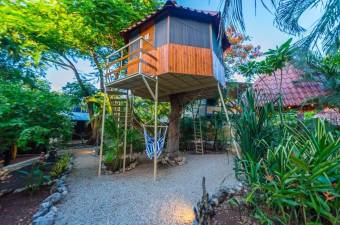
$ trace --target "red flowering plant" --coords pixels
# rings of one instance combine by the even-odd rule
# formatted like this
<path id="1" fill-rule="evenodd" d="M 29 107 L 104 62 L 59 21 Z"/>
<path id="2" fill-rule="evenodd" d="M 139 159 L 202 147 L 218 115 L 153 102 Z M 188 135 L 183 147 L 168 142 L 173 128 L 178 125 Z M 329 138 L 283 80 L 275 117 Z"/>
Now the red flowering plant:
<path id="1" fill-rule="evenodd" d="M 251 39 L 250 37 L 237 32 L 233 26 L 231 26 L 226 29 L 226 34 L 228 38 L 230 45 L 224 53 L 224 59 L 227 71 L 227 76 L 232 76 L 237 70 L 239 66 L 248 62 L 256 60 L 256 58 L 264 54 L 260 51 L 261 47 L 259 45 L 255 46 L 250 43 Z"/>

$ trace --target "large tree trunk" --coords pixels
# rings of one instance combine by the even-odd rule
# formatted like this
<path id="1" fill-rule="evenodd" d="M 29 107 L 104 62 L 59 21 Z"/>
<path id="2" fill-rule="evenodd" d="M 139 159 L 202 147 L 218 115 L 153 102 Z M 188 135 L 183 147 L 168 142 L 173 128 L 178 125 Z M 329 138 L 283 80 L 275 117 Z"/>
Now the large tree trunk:
<path id="1" fill-rule="evenodd" d="M 179 149 L 180 129 L 180 120 L 183 109 L 183 97 L 182 95 L 174 94 L 176 95 L 171 95 L 169 96 L 170 100 L 171 109 L 169 117 L 168 139 L 167 146 L 167 153 L 169 158 L 173 158 L 178 156 Z"/>

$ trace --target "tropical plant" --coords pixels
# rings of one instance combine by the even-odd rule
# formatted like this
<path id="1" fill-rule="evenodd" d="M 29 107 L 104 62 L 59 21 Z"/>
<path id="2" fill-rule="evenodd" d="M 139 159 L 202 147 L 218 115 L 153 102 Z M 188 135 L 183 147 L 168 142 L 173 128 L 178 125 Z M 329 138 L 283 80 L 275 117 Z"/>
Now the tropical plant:
<path id="1" fill-rule="evenodd" d="M 25 176 L 26 187 L 27 187 L 31 195 L 38 190 L 39 190 L 44 183 L 50 181 L 50 176 L 44 174 L 43 168 L 43 164 L 34 164 L 30 170 L 28 171 L 22 170 L 18 171 Z"/>
<path id="2" fill-rule="evenodd" d="M 224 54 L 224 59 L 226 71 L 227 78 L 229 78 L 237 72 L 237 68 L 241 65 L 246 63 L 250 61 L 254 61 L 255 60 L 262 55 L 261 48 L 259 45 L 255 47 L 249 42 L 251 40 L 250 37 L 240 33 L 236 31 L 234 27 L 231 26 L 226 29 L 226 34 L 228 38 L 230 45 L 226 50 Z"/>
<path id="3" fill-rule="evenodd" d="M 340 13 L 338 0 L 329 0 L 325 1 L 319 0 L 312 0 L 308 1 L 302 0 L 271 0 L 268 2 L 255 0 L 250 3 L 255 5 L 254 6 L 255 11 L 259 2 L 265 9 L 276 15 L 275 16 L 275 23 L 279 29 L 290 34 L 297 35 L 305 34 L 305 30 L 299 23 L 301 18 L 305 12 L 313 8 L 317 8 L 321 9 L 322 13 L 320 17 L 313 25 L 310 32 L 305 37 L 298 41 L 297 45 L 305 49 L 313 49 L 317 48 L 318 43 L 321 43 L 324 51 L 329 53 L 337 51 L 339 47 L 339 34 L 340 30 L 339 25 L 339 21 Z M 245 31 L 245 25 L 243 15 L 243 1 L 235 0 L 221 0 L 221 4 L 222 18 L 226 21 L 227 25 L 231 25 L 240 31 Z"/>
<path id="4" fill-rule="evenodd" d="M 69 164 L 71 160 L 71 155 L 69 154 L 63 154 L 53 166 L 50 172 L 50 175 L 53 177 L 58 177 L 67 170 Z"/>
<path id="5" fill-rule="evenodd" d="M 26 151 L 31 149 L 40 151 L 49 149 L 49 138 L 56 138 L 60 140 L 60 142 L 66 141 L 70 137 L 72 124 L 67 113 L 69 110 L 69 101 L 61 95 L 56 93 L 50 92 L 46 87 L 38 89 L 32 88 L 31 86 L 23 84 L 20 80 L 14 81 L 7 81 L 0 78 L 0 137 L 0 152 L 8 151 L 11 146 L 17 144 L 22 150 Z M 39 80 L 40 82 L 46 84 L 46 81 Z"/>
<path id="6" fill-rule="evenodd" d="M 268 146 L 274 145 L 279 140 L 277 140 L 280 135 L 280 130 L 276 128 L 274 124 L 275 118 L 275 113 L 274 104 L 270 102 L 263 105 L 264 106 L 259 106 L 255 95 L 251 90 L 248 90 L 245 95 L 245 98 L 241 100 L 240 105 L 241 109 L 239 110 L 242 112 L 236 112 L 236 115 L 233 116 L 233 126 L 235 130 L 236 139 L 240 146 L 242 156 L 246 158 L 257 162 L 267 154 L 266 150 Z"/>
<path id="7" fill-rule="evenodd" d="M 261 223 L 270 224 L 338 224 L 340 218 L 339 209 L 340 203 L 339 186 L 340 170 L 340 137 L 333 136 L 332 133 L 327 131 L 323 121 L 317 121 L 313 129 L 309 129 L 302 124 L 298 128 L 286 127 L 286 132 L 279 145 L 272 147 L 268 147 L 267 153 L 261 160 L 257 161 L 249 159 L 243 159 L 242 164 L 244 168 L 243 174 L 246 178 L 251 190 L 246 199 L 255 209 L 255 216 L 259 219 Z"/>

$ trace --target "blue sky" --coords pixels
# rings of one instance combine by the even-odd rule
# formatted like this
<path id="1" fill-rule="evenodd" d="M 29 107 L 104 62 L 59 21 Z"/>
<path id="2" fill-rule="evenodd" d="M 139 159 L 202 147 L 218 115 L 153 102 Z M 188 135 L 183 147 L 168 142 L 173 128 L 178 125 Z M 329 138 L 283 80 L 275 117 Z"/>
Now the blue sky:
<path id="1" fill-rule="evenodd" d="M 250 36 L 252 40 L 251 43 L 254 45 L 260 45 L 263 52 L 270 48 L 274 48 L 287 40 L 290 36 L 280 31 L 273 24 L 274 16 L 260 5 L 260 1 L 258 1 L 258 5 L 255 16 L 255 9 L 254 0 L 243 0 L 244 4 L 244 16 L 246 28 L 246 34 Z M 57 91 L 68 82 L 75 79 L 72 71 L 63 69 L 57 70 L 54 68 L 50 68 L 47 72 L 46 78 L 51 82 L 52 89 Z M 217 10 L 220 0 L 177 0 L 178 4 L 189 7 L 206 10 Z M 321 13 L 320 7 L 306 12 L 300 23 L 308 30 L 310 30 L 310 28 L 319 16 Z M 92 69 L 89 63 L 85 61 L 79 61 L 76 65 L 80 72 L 85 73 L 90 73 Z"/>

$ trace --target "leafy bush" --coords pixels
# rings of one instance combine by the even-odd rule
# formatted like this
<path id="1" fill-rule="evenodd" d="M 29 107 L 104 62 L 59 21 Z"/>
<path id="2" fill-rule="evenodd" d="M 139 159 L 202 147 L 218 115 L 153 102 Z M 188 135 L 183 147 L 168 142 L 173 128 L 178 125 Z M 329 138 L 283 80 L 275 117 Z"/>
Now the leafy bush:
<path id="1" fill-rule="evenodd" d="M 64 172 L 65 172 L 69 164 L 71 159 L 71 155 L 69 154 L 64 154 L 53 166 L 50 172 L 50 175 L 53 177 L 58 177 Z"/>
<path id="2" fill-rule="evenodd" d="M 295 128 L 287 127 L 286 132 L 279 145 L 273 148 L 269 148 L 267 153 L 259 162 L 246 157 L 241 160 L 244 175 L 251 189 L 251 191 L 247 197 L 247 201 L 256 209 L 256 216 L 261 223 L 270 224 L 337 224 L 340 218 L 340 185 L 339 181 L 340 177 L 340 137 L 334 137 L 331 132 L 327 132 L 323 121 L 318 121 L 314 129 L 310 130 L 302 124 L 299 128 Z"/>
<path id="3" fill-rule="evenodd" d="M 48 182 L 50 180 L 50 176 L 44 174 L 42 167 L 43 164 L 35 164 L 37 165 L 33 165 L 32 169 L 29 171 L 22 171 L 24 170 L 18 171 L 21 173 L 25 175 L 26 176 L 25 180 L 26 184 L 26 186 L 29 190 L 31 194 L 40 189 L 44 182 Z"/>
<path id="4" fill-rule="evenodd" d="M 249 89 L 246 93 L 245 99 L 242 99 L 241 104 L 241 114 L 233 116 L 234 120 L 234 126 L 236 134 L 236 137 L 242 151 L 242 155 L 249 159 L 257 161 L 261 158 L 266 155 L 266 149 L 267 145 L 274 145 L 278 140 L 280 131 L 275 125 L 276 117 L 273 103 L 268 103 L 262 106 L 257 106 L 255 94 L 251 91 Z"/>
<path id="5" fill-rule="evenodd" d="M 0 152 L 7 151 L 12 145 L 17 144 L 23 151 L 38 148 L 46 150 L 49 146 L 49 138 L 56 138 L 63 141 L 68 139 L 70 137 L 72 126 L 70 119 L 67 114 L 69 110 L 69 102 L 65 97 L 59 94 L 49 91 L 47 86 L 41 90 L 39 89 L 33 89 L 18 82 L 9 82 L 0 78 Z M 38 82 L 47 85 L 45 81 Z"/>

